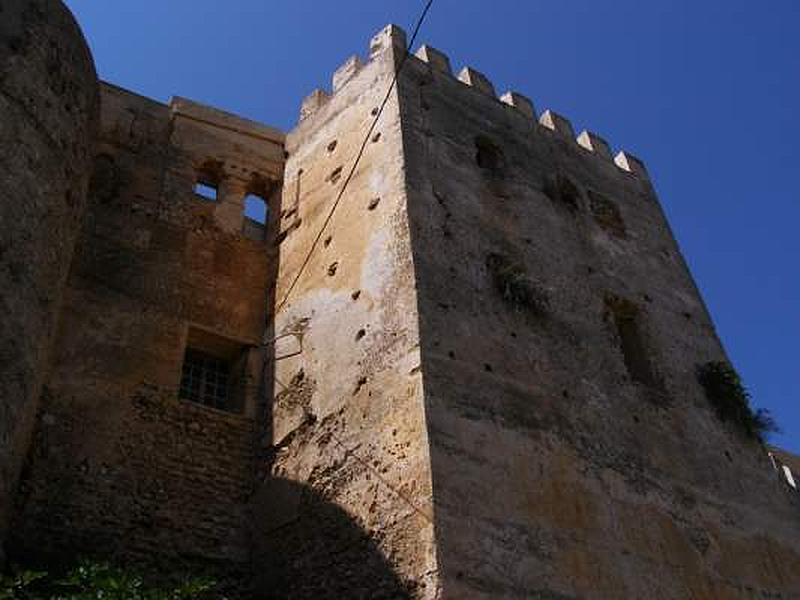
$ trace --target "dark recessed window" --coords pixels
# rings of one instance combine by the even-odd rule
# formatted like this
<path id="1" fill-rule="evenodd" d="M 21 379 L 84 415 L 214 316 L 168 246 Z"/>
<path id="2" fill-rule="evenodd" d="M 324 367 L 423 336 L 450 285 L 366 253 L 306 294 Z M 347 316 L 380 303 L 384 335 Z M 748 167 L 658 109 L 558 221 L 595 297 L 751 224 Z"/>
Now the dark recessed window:
<path id="1" fill-rule="evenodd" d="M 588 194 L 591 213 L 596 223 L 603 229 L 615 237 L 622 238 L 626 238 L 626 228 L 621 214 L 617 205 L 608 198 L 601 194 L 593 190 L 589 190 Z"/>
<path id="2" fill-rule="evenodd" d="M 187 348 L 185 353 L 179 394 L 180 398 L 222 410 L 229 410 L 229 387 L 231 366 L 228 361 L 211 355 L 199 350 Z"/>
<path id="3" fill-rule="evenodd" d="M 568 177 L 562 173 L 558 173 L 546 178 L 544 185 L 543 191 L 554 204 L 566 207 L 570 212 L 575 213 L 580 208 L 581 192 L 574 182 Z"/>
<path id="4" fill-rule="evenodd" d="M 90 195 L 96 198 L 103 203 L 107 203 L 113 200 L 119 196 L 121 184 L 120 172 L 115 160 L 110 154 L 99 154 L 95 159 L 94 168 L 90 182 Z"/>
<path id="5" fill-rule="evenodd" d="M 632 381 L 656 390 L 663 390 L 663 385 L 655 369 L 651 359 L 649 346 L 642 327 L 642 316 L 637 306 L 628 300 L 616 297 L 606 297 L 606 308 L 610 313 L 617 336 L 617 342 L 623 358 L 626 369 Z"/>
<path id="6" fill-rule="evenodd" d="M 207 330 L 189 325 L 185 345 L 184 358 L 180 376 L 179 398 L 188 401 L 216 409 L 241 414 L 249 397 L 248 386 L 254 376 L 250 371 L 249 346 Z"/>
<path id="7" fill-rule="evenodd" d="M 482 135 L 475 138 L 476 155 L 475 160 L 479 167 L 493 174 L 497 174 L 501 171 L 503 164 L 503 158 L 501 150 L 490 140 Z"/>

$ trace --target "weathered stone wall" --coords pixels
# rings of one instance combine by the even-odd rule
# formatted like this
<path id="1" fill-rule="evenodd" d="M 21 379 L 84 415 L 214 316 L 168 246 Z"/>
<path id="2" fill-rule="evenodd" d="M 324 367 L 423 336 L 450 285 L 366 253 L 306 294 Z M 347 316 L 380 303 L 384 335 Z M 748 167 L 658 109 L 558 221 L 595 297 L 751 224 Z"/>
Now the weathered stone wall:
<path id="1" fill-rule="evenodd" d="M 64 284 L 84 209 L 91 140 L 96 122 L 98 87 L 93 61 L 80 30 L 66 7 L 59 0 L 3 0 L 0 4 L 0 222 L 0 321 L 0 558 L 13 495 L 25 451 L 31 438 L 37 403 L 57 321 Z"/>
<path id="2" fill-rule="evenodd" d="M 776 479 L 763 449 L 718 421 L 694 376 L 697 364 L 726 358 L 711 321 L 672 236 L 643 166 L 630 156 L 621 155 L 615 164 L 604 141 L 585 133 L 577 143 L 568 121 L 547 111 L 537 123 L 530 103 L 517 94 L 498 102 L 489 80 L 470 69 L 453 78 L 446 57 L 427 47 L 408 63 L 399 84 L 408 207 L 416 282 L 426 423 L 430 444 L 438 564 L 445 598 L 690 598 L 796 597 L 800 592 L 800 502 Z"/>
<path id="3" fill-rule="evenodd" d="M 516 93 L 497 99 L 489 79 L 469 68 L 453 78 L 447 57 L 427 46 L 409 59 L 381 114 L 379 110 L 405 48 L 402 30 L 389 26 L 373 38 L 367 64 L 353 56 L 333 76 L 333 94 L 316 91 L 303 102 L 299 126 L 286 138 L 276 130 L 179 98 L 166 106 L 107 84 L 102 86 L 101 128 L 87 169 L 95 78 L 82 38 L 60 3 L 0 1 L 0 135 L 17 143 L 1 145 L 0 287 L 6 318 L 0 321 L 0 436 L 0 524 L 21 457 L 26 456 L 8 549 L 14 559 L 51 563 L 85 555 L 147 563 L 173 574 L 188 570 L 221 574 L 232 595 L 245 595 L 255 573 L 256 597 L 331 598 L 686 598 L 794 597 L 800 594 L 800 500 L 775 474 L 763 449 L 717 420 L 694 376 L 697 365 L 726 357 L 642 166 L 631 154 L 612 159 L 607 143 L 592 133 L 575 137 L 569 122 L 548 110 L 538 121 L 531 102 Z M 185 348 L 197 343 L 239 352 L 240 403 L 231 413 L 177 399 Z M 264 229 L 242 215 L 248 192 L 266 198 L 273 218 Z M 64 281 L 90 169 L 89 203 L 68 278 Z M 218 201 L 203 200 L 192 192 L 196 180 L 217 185 Z M 358 169 L 349 174 L 375 117 Z M 42 387 L 33 443 L 25 453 Z M 51 369 L 44 367 L 56 321 Z"/>
<path id="4" fill-rule="evenodd" d="M 274 336 L 283 336 L 275 344 L 271 478 L 264 482 L 257 505 L 264 517 L 256 521 L 255 569 L 266 573 L 261 589 L 270 589 L 280 598 L 396 598 L 412 593 L 421 598 L 433 598 L 436 590 L 429 463 L 419 368 L 419 338 L 405 190 L 403 152 L 397 97 L 393 91 L 341 201 L 304 268 L 313 243 L 341 189 L 391 83 L 395 62 L 403 53 L 404 35 L 390 26 L 372 40 L 370 62 L 350 59 L 333 76 L 333 96 L 317 91 L 304 101 L 301 122 L 287 137 L 288 157 L 283 195 Z M 284 302 L 300 269 L 303 273 Z"/>
<path id="5" fill-rule="evenodd" d="M 106 84 L 102 89 L 102 130 L 97 146 L 88 210 L 68 283 L 52 368 L 45 387 L 36 436 L 18 498 L 18 513 L 12 534 L 11 554 L 26 561 L 74 559 L 77 554 L 150 562 L 170 573 L 200 566 L 205 571 L 247 572 L 249 557 L 247 509 L 255 473 L 256 425 L 263 356 L 261 346 L 275 266 L 268 241 L 247 238 L 241 210 L 244 193 L 257 183 L 265 196 L 278 187 L 283 165 L 283 135 L 270 129 L 178 98 L 166 106 Z M 242 405 L 236 415 L 177 399 L 184 349 L 200 334 L 222 341 L 244 353 Z M 193 194 L 197 174 L 213 167 L 219 182 L 218 202 L 210 202 Z"/>

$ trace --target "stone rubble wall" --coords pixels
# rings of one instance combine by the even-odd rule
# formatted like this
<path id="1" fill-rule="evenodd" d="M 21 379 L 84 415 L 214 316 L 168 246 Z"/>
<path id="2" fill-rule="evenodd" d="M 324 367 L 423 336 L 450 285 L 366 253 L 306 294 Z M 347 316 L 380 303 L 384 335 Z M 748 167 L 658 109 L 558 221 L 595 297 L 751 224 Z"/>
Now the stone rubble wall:
<path id="1" fill-rule="evenodd" d="M 14 559 L 52 564 L 82 556 L 149 564 L 170 575 L 193 570 L 232 578 L 240 589 L 249 581 L 249 503 L 253 488 L 258 432 L 256 417 L 263 403 L 261 342 L 268 312 L 269 285 L 274 279 L 273 240 L 250 240 L 244 229 L 242 198 L 254 180 L 279 190 L 283 167 L 283 134 L 179 98 L 166 106 L 105 83 L 102 87 L 101 131 L 95 150 L 89 206 L 66 287 L 64 308 L 53 355 L 53 365 L 45 384 L 34 441 L 17 498 L 17 511 L 9 551 Z M 178 399 L 184 350 L 198 332 L 226 340 L 246 354 L 243 407 L 237 414 L 217 410 Z M 220 177 L 218 202 L 211 202 L 194 195 L 195 177 L 212 162 Z"/>

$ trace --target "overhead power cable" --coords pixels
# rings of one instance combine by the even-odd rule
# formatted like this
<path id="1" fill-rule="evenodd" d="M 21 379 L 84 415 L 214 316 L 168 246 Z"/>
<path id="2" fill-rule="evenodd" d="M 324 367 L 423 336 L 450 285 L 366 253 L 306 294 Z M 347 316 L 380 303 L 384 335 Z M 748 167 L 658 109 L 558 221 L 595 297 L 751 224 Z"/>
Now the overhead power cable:
<path id="1" fill-rule="evenodd" d="M 283 308 L 307 266 L 336 210 L 340 203 L 362 157 L 368 142 L 381 116 L 395 86 L 398 78 L 410 53 L 421 26 L 433 3 L 433 0 L 428 0 L 417 21 L 412 35 L 409 41 L 405 52 L 394 72 L 390 85 L 370 126 L 363 140 L 355 160 L 326 217 L 309 250 L 282 300 L 275 309 L 275 315 Z"/>

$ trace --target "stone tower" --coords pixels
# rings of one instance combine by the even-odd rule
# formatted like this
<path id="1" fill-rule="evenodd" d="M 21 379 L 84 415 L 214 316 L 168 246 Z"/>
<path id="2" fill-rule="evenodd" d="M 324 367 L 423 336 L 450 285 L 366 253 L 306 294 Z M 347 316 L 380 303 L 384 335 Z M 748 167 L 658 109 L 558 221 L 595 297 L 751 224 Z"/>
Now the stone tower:
<path id="1" fill-rule="evenodd" d="M 777 479 L 762 448 L 716 417 L 695 377 L 696 366 L 726 358 L 712 323 L 677 247 L 643 164 L 627 152 L 613 157 L 606 142 L 591 132 L 575 135 L 568 120 L 511 91 L 498 99 L 489 78 L 468 67 L 454 77 L 446 56 L 427 45 L 408 56 L 403 30 L 389 25 L 372 38 L 366 62 L 354 55 L 334 73 L 331 93 L 317 90 L 302 102 L 300 123 L 288 133 L 178 97 L 165 104 L 101 82 L 98 132 L 91 134 L 98 86 L 83 41 L 60 2 L 3 2 L 0 125 L 2 280 L 7 320 L 1 321 L 2 381 L 0 519 L 13 512 L 5 549 L 18 562 L 50 565 L 82 555 L 149 566 L 167 577 L 191 571 L 217 576 L 230 598 L 698 598 L 793 597 L 800 594 L 800 499 Z M 246 217 L 244 208 L 254 197 L 268 208 L 264 224 Z M 53 69 L 63 41 L 70 69 Z"/>
<path id="2" fill-rule="evenodd" d="M 406 49 L 404 33 L 391 25 L 372 39 L 368 64 L 350 58 L 333 76 L 333 94 L 317 90 L 304 101 L 299 126 L 288 135 L 275 319 L 274 475 L 306 483 L 345 508 L 372 533 L 400 572 L 415 582 L 420 598 L 739 598 L 753 593 L 787 598 L 800 593 L 800 516 L 798 498 L 777 480 L 763 449 L 717 419 L 694 375 L 698 364 L 726 359 L 712 322 L 667 224 L 644 165 L 626 151 L 613 156 L 606 141 L 590 131 L 576 137 L 569 120 L 549 110 L 538 116 L 530 100 L 512 91 L 498 98 L 488 77 L 467 66 L 454 77 L 447 56 L 426 45 L 406 61 L 340 205 L 309 258 L 309 253 Z M 270 551 L 305 569 L 313 568 L 313 558 L 294 551 L 315 523 L 300 503 L 277 524 L 282 536 L 270 538 Z M 303 573 L 290 570 L 287 581 L 296 586 Z"/>
<path id="3" fill-rule="evenodd" d="M 66 7 L 58 0 L 8 0 L 0 5 L 0 309 L 2 313 L 0 320 L 0 556 L 13 493 L 31 437 L 40 393 L 57 324 L 63 289 L 84 211 L 92 144 L 98 109 L 98 85 L 93 61 L 80 30 Z"/>

